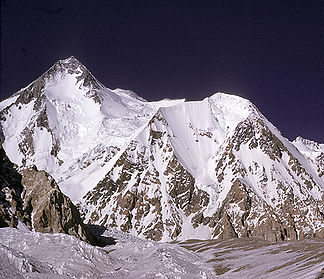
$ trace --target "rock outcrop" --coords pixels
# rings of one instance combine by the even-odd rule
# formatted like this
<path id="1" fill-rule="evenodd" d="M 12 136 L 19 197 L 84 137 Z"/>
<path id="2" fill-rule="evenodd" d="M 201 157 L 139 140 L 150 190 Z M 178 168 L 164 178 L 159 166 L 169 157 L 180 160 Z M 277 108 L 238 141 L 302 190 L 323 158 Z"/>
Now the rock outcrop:
<path id="1" fill-rule="evenodd" d="M 29 229 L 39 232 L 48 233 L 65 233 L 76 237 L 92 244 L 96 244 L 97 240 L 92 235 L 84 224 L 82 219 L 78 210 L 68 197 L 63 194 L 52 177 L 44 171 L 38 171 L 35 167 L 21 170 L 19 173 L 6 155 L 1 145 L 0 147 L 0 227 L 18 227 L 25 226 Z"/>
<path id="2" fill-rule="evenodd" d="M 24 210 L 27 220 L 30 220 L 29 227 L 36 231 L 46 233 L 64 233 L 75 236 L 80 239 L 94 244 L 95 240 L 83 223 L 78 210 L 68 197 L 63 194 L 60 190 L 54 179 L 44 171 L 39 171 L 35 168 L 21 170 L 22 180 L 22 184 L 24 187 L 22 194 L 22 198 L 24 202 Z"/>
<path id="3" fill-rule="evenodd" d="M 0 142 L 0 227 L 8 227 L 6 226 L 14 227 L 18 227 L 18 220 L 24 220 L 23 200 L 21 198 L 23 187 L 21 183 L 21 175 L 17 172 L 13 163 L 7 157 L 5 152 Z"/>

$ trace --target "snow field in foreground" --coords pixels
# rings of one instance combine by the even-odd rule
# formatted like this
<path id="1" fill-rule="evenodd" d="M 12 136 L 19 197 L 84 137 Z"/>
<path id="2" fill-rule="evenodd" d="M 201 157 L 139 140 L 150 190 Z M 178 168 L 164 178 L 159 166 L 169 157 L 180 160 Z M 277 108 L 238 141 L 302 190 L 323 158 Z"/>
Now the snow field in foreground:
<path id="1" fill-rule="evenodd" d="M 301 278 L 306 279 L 319 278 L 324 260 L 324 241 L 306 240 L 307 241 L 273 243 L 256 239 L 233 239 L 224 241 L 214 240 L 189 240 L 180 244 L 160 243 L 140 239 L 110 228 L 105 231 L 103 236 L 114 238 L 117 243 L 103 248 L 94 247 L 71 236 L 63 234 L 47 234 L 28 232 L 10 228 L 0 228 L 0 277 L 10 279 L 15 278 L 46 278 L 50 279 L 63 278 L 129 278 L 190 278 L 188 279 L 199 278 L 205 279 L 210 278 Z"/>

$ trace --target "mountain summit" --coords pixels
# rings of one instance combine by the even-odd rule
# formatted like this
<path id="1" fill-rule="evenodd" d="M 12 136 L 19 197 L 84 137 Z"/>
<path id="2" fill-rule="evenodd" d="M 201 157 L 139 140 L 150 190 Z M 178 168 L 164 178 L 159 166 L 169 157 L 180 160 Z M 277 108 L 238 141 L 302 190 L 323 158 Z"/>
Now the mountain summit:
<path id="1" fill-rule="evenodd" d="M 210 238 L 257 237 L 273 241 L 314 237 L 324 237 L 324 204 L 323 150 L 322 145 L 299 138 L 292 144 L 273 126 L 251 102 L 238 96 L 221 93 L 217 93 L 201 101 L 189 102 L 182 100 L 164 100 L 156 102 L 147 102 L 131 91 L 105 88 L 74 56 L 56 63 L 38 79 L 0 104 L 1 128 L 3 136 L 3 147 L 11 161 L 21 168 L 28 168 L 34 165 L 40 170 L 46 171 L 55 179 L 63 193 L 79 206 L 86 221 L 92 224 L 115 227 L 134 235 L 159 241 L 182 240 L 192 238 Z"/>

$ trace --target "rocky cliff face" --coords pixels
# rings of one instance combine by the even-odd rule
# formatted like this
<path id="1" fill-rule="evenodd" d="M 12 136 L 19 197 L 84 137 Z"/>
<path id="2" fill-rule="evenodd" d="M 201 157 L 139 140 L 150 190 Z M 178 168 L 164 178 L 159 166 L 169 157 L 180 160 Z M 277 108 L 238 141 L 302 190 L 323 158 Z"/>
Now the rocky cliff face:
<path id="1" fill-rule="evenodd" d="M 1 146 L 0 149 L 0 209 L 0 227 L 4 227 L 8 226 L 18 228 L 24 227 L 34 231 L 48 233 L 65 233 L 76 237 L 89 243 L 96 244 L 96 240 L 90 233 L 83 223 L 78 210 L 68 197 L 62 194 L 53 178 L 44 171 L 39 171 L 35 168 L 26 169 L 22 170 L 18 173 L 14 166 L 7 157 Z"/>
<path id="2" fill-rule="evenodd" d="M 18 220 L 24 220 L 23 202 L 21 196 L 23 189 L 21 182 L 21 175 L 15 170 L 14 165 L 8 158 L 5 153 L 0 142 L 0 227 L 8 227 L 6 226 L 14 227 L 18 227 Z"/>
<path id="3" fill-rule="evenodd" d="M 17 206 L 30 220 L 29 226 L 48 231 L 54 228 L 84 237 L 83 227 L 68 220 L 79 218 L 70 201 L 62 196 L 58 188 L 80 207 L 87 222 L 97 225 L 116 227 L 128 233 L 159 241 L 182 240 L 192 238 L 208 238 L 257 237 L 273 241 L 319 237 L 324 237 L 324 178 L 323 171 L 324 145 L 298 138 L 292 144 L 272 125 L 250 101 L 232 95 L 217 93 L 201 101 L 167 100 L 148 102 L 138 97 L 135 93 L 119 89 L 111 90 L 101 85 L 80 62 L 72 57 L 57 62 L 37 80 L 8 99 L 0 103 L 0 136 L 3 140 L 3 146 L 11 161 L 23 169 L 28 169 L 21 173 L 26 187 L 16 191 L 29 203 Z M 41 207 L 38 202 L 47 196 Z M 41 172 L 31 169 L 34 164 Z M 56 216 L 50 221 L 49 216 Z"/>
<path id="4" fill-rule="evenodd" d="M 59 189 L 54 179 L 50 175 L 43 171 L 39 171 L 35 168 L 21 170 L 22 180 L 21 182 L 24 187 L 22 198 L 24 202 L 25 219 L 30 220 L 27 224 L 30 228 L 38 232 L 49 233 L 64 233 L 75 236 L 80 239 L 94 244 L 95 240 L 83 223 L 78 210 L 68 197 L 65 196 Z"/>

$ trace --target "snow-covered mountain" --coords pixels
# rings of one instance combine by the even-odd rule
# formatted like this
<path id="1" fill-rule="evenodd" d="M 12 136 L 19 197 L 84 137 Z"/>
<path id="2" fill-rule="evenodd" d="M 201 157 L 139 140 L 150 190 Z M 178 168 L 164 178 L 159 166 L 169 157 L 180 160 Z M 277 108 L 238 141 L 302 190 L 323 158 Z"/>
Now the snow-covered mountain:
<path id="1" fill-rule="evenodd" d="M 251 102 L 240 97 L 221 93 L 217 93 L 201 101 L 167 100 L 148 102 L 130 91 L 119 89 L 112 90 L 104 87 L 75 57 L 57 62 L 44 74 L 28 86 L 0 103 L 0 125 L 4 148 L 10 160 L 22 168 L 34 165 L 40 170 L 44 170 L 54 177 L 63 193 L 70 197 L 81 209 L 87 222 L 104 226 L 116 227 L 131 234 L 158 241 L 183 240 L 191 238 L 211 238 L 256 237 L 274 241 L 312 237 L 324 237 L 324 206 L 323 145 L 299 139 L 291 143 L 265 118 Z"/>

